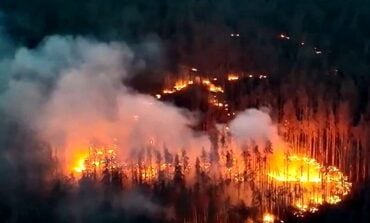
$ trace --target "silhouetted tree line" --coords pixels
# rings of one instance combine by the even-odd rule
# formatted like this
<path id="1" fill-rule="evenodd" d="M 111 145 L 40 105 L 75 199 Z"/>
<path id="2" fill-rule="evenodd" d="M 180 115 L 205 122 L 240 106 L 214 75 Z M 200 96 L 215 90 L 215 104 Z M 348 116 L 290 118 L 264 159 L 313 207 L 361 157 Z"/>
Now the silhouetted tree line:
<path id="1" fill-rule="evenodd" d="M 196 67 L 204 73 L 223 73 L 231 71 L 255 71 L 267 73 L 270 77 L 265 81 L 246 79 L 226 87 L 232 90 L 225 92 L 231 107 L 236 111 L 249 107 L 268 106 L 275 121 L 279 122 L 279 130 L 284 138 L 298 151 L 304 151 L 327 165 L 336 165 L 346 173 L 355 184 L 355 192 L 348 200 L 337 206 L 323 208 L 316 214 L 300 220 L 287 218 L 287 222 L 368 222 L 369 217 L 367 211 L 370 207 L 369 173 L 370 169 L 370 96 L 369 85 L 370 33 L 368 27 L 370 23 L 370 3 L 366 1 L 322 1 L 318 0 L 302 1 L 272 0 L 191 0 L 185 1 L 163 0 L 109 0 L 105 1 L 91 0 L 2 0 L 0 4 L 0 11 L 4 13 L 2 24 L 6 31 L 15 42 L 21 45 L 36 46 L 46 35 L 84 35 L 103 40 L 122 40 L 133 44 L 149 38 L 160 39 L 164 47 L 166 69 L 175 70 L 180 63 Z M 116 203 L 114 198 L 125 192 L 123 177 L 106 173 L 101 181 L 89 177 L 81 179 L 77 188 L 67 179 L 50 179 L 51 173 L 59 173 L 53 166 L 56 162 L 51 155 L 50 148 L 37 140 L 33 134 L 0 114 L 0 159 L 0 222 L 145 222 L 188 221 L 195 218 L 199 222 L 240 222 L 253 215 L 253 211 L 241 204 L 237 206 L 230 205 L 225 201 L 219 202 L 222 187 L 207 186 L 207 176 L 197 172 L 199 182 L 191 189 L 184 187 L 180 167 L 172 183 L 160 183 L 148 191 L 148 185 L 141 185 L 139 190 L 161 207 L 173 203 L 175 218 L 149 212 L 135 213 Z M 278 38 L 280 32 L 292 37 L 288 42 Z M 315 54 L 314 48 L 320 49 L 322 54 Z M 232 37 L 231 33 L 239 33 L 239 37 Z M 32 147 L 32 153 L 27 152 Z"/>
<path id="2" fill-rule="evenodd" d="M 67 177 L 60 174 L 56 165 L 57 161 L 52 156 L 49 147 L 35 140 L 35 136 L 21 128 L 16 123 L 6 120 L 1 120 L 1 158 L 0 169 L 1 173 L 0 208 L 0 221 L 5 222 L 244 222 L 249 218 L 256 218 L 259 214 L 257 209 L 261 199 L 255 194 L 254 207 L 249 207 L 241 201 L 238 203 L 232 202 L 225 192 L 231 182 L 227 180 L 220 180 L 218 185 L 211 182 L 211 177 L 202 168 L 201 163 L 209 161 L 212 157 L 204 151 L 200 154 L 195 165 L 191 170 L 195 173 L 195 182 L 186 182 L 185 173 L 186 153 L 174 156 L 167 151 L 164 156 L 162 162 L 172 162 L 175 168 L 174 174 L 170 179 L 163 178 L 159 175 L 157 180 L 151 183 L 140 180 L 140 173 L 136 181 L 131 182 L 135 185 L 130 185 L 130 181 L 120 169 L 111 170 L 103 169 L 101 175 L 93 174 L 84 175 L 80 178 Z M 364 186 L 353 194 L 349 199 L 337 206 L 326 206 L 317 213 L 306 218 L 297 220 L 284 211 L 286 222 L 318 222 L 331 222 L 336 219 L 356 219 L 352 222 L 367 222 L 367 211 L 369 194 L 368 188 Z M 232 159 L 232 153 L 226 151 L 225 158 Z M 264 151 L 269 154 L 270 146 L 268 142 Z M 32 147 L 32 153 L 25 151 Z M 259 163 L 249 165 L 255 165 L 258 169 Z M 226 162 L 229 167 L 233 165 Z M 245 154 L 246 160 L 249 154 Z M 258 151 L 257 147 L 253 151 Z"/>
<path id="3" fill-rule="evenodd" d="M 331 73 L 313 75 L 301 72 L 292 75 L 288 78 L 280 79 L 277 85 L 273 77 L 267 81 L 248 79 L 228 87 L 234 89 L 227 96 L 232 108 L 238 111 L 250 107 L 269 107 L 272 117 L 278 125 L 280 133 L 285 140 L 289 142 L 294 149 L 317 159 L 327 165 L 334 165 L 345 171 L 353 182 L 360 182 L 368 180 L 370 168 L 369 164 L 370 152 L 369 146 L 370 132 L 369 128 L 370 122 L 369 86 L 365 85 L 361 79 L 354 79 L 343 74 Z"/>
<path id="4" fill-rule="evenodd" d="M 199 182 L 194 184 L 194 187 L 187 187 L 184 175 L 184 165 L 186 161 L 186 155 L 173 156 L 168 153 L 164 158 L 175 165 L 175 172 L 172 178 L 165 180 L 159 176 L 157 182 L 150 184 L 142 180 L 132 181 L 134 185 L 130 185 L 130 180 L 118 169 L 113 170 L 103 169 L 101 174 L 87 174 L 79 178 L 71 176 L 64 176 L 60 172 L 57 164 L 58 162 L 51 153 L 51 148 L 39 141 L 32 131 L 27 131 L 16 122 L 9 119 L 3 114 L 4 119 L 0 119 L 0 150 L 1 156 L 0 171 L 1 175 L 0 180 L 0 222 L 56 222 L 154 222 L 242 222 L 252 213 L 244 204 L 233 205 L 224 199 L 222 186 L 216 186 L 208 185 L 205 174 L 197 173 Z M 28 151 L 32 147 L 32 152 Z"/>

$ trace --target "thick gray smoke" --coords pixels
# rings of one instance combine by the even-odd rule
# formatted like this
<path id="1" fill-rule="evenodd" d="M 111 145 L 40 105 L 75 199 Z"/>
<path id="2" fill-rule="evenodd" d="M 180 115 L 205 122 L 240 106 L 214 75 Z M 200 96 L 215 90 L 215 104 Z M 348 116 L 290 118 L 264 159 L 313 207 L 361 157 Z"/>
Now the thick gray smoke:
<path id="1" fill-rule="evenodd" d="M 75 38 L 71 37 L 52 36 L 45 39 L 41 45 L 33 50 L 21 48 L 16 51 L 11 59 L 6 59 L 2 61 L 7 79 L 2 83 L 6 88 L 2 90 L 0 106 L 2 110 L 19 123 L 35 131 L 38 137 L 53 147 L 69 165 L 76 155 L 85 151 L 90 143 L 95 142 L 105 145 L 111 145 L 115 142 L 121 148 L 119 152 L 126 156 L 134 149 L 140 148 L 151 142 L 161 147 L 165 144 L 171 151 L 181 151 L 181 149 L 191 149 L 200 150 L 202 146 L 208 147 L 209 143 L 206 137 L 196 137 L 189 126 L 196 122 L 195 116 L 189 112 L 159 101 L 152 96 L 140 94 L 127 87 L 123 83 L 133 66 L 134 53 L 124 44 L 115 42 L 109 43 L 102 43 L 79 37 Z"/>
<path id="2" fill-rule="evenodd" d="M 197 122 L 196 115 L 158 100 L 151 96 L 138 93 L 123 84 L 133 69 L 138 69 L 138 63 L 134 59 L 134 53 L 126 44 L 114 42 L 103 43 L 81 37 L 59 36 L 47 37 L 35 50 L 23 47 L 16 49 L 2 49 L 0 64 L 1 77 L 0 102 L 0 134 L 1 157 L 0 172 L 2 176 L 0 196 L 4 202 L 5 207 L 14 210 L 29 210 L 29 197 L 24 195 L 27 191 L 35 197 L 40 197 L 48 188 L 46 181 L 54 169 L 53 165 L 59 163 L 69 172 L 75 163 L 77 157 L 87 152 L 90 143 L 97 143 L 110 146 L 114 143 L 119 146 L 120 157 L 129 158 L 133 151 L 142 149 L 150 143 L 162 151 L 164 144 L 171 152 L 180 152 L 183 148 L 189 152 L 200 152 L 202 147 L 209 147 L 209 139 L 205 136 L 198 136 L 189 128 Z M 94 193 L 94 199 L 88 198 L 63 204 L 72 208 L 65 213 L 58 209 L 58 216 L 64 218 L 67 214 L 78 218 L 88 215 L 96 215 L 100 213 L 98 204 L 102 203 L 102 197 L 95 190 L 87 193 Z M 127 210 L 138 209 L 134 214 L 161 212 L 163 210 L 141 195 L 128 193 L 116 208 Z M 141 54 L 147 45 L 151 48 L 144 52 L 148 55 L 155 49 L 151 43 L 139 47 Z M 59 162 L 54 163 L 50 153 L 50 149 L 56 152 Z M 19 215 L 10 213 L 8 217 L 22 221 Z M 137 202 L 147 205 L 139 211 Z M 9 203 L 12 197 L 16 198 L 15 203 Z M 19 192 L 13 188 L 20 188 Z"/>

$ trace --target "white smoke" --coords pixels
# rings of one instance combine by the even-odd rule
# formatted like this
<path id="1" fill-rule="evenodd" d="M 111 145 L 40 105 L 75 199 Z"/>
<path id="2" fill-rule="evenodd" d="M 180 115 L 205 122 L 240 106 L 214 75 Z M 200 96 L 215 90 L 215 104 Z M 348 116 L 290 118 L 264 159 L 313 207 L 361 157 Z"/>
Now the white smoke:
<path id="1" fill-rule="evenodd" d="M 73 159 L 76 151 L 84 152 L 92 141 L 110 145 L 115 143 L 122 149 L 118 152 L 126 158 L 133 150 L 142 148 L 152 142 L 161 151 L 164 144 L 171 152 L 178 152 L 184 149 L 199 156 L 202 147 L 211 148 L 207 136 L 196 137 L 190 128 L 196 121 L 195 115 L 190 112 L 159 101 L 151 96 L 138 93 L 123 84 L 125 78 L 129 76 L 135 53 L 122 43 L 103 43 L 79 37 L 75 38 L 71 37 L 52 36 L 47 38 L 35 49 L 21 48 L 15 51 L 13 57 L 4 59 L 0 62 L 2 70 L 6 73 L 6 80 L 1 84 L 5 86 L 0 95 L 0 107 L 16 120 L 36 131 L 39 137 L 64 154 L 66 160 Z M 267 113 L 256 109 L 247 109 L 230 122 L 230 130 L 236 142 L 240 145 L 253 142 L 262 145 L 268 140 L 275 144 L 279 139 L 276 127 Z"/>
<path id="2" fill-rule="evenodd" d="M 90 142 L 99 142 L 105 144 L 117 143 L 121 148 L 120 153 L 126 155 L 133 149 L 139 148 L 151 141 L 162 148 L 164 143 L 171 151 L 180 151 L 180 149 L 189 149 L 200 150 L 202 146 L 210 147 L 206 136 L 196 137 L 189 126 L 194 124 L 196 120 L 193 114 L 157 100 L 151 96 L 138 93 L 123 84 L 123 80 L 129 75 L 134 54 L 124 43 L 103 43 L 83 38 L 53 36 L 47 38 L 35 49 L 19 48 L 11 59 L 3 60 L 1 66 L 6 67 L 7 77 L 5 81 L 5 87 L 0 95 L 0 107 L 16 120 L 36 131 L 40 137 L 54 147 L 65 152 L 67 161 L 71 150 L 85 150 Z"/>
<path id="3" fill-rule="evenodd" d="M 268 141 L 272 143 L 274 154 L 281 150 L 280 146 L 284 146 L 283 140 L 279 137 L 277 125 L 273 122 L 268 112 L 263 109 L 257 110 L 259 109 L 248 109 L 238 114 L 229 124 L 230 132 L 238 145 L 241 147 L 244 145 L 253 144 L 257 144 L 261 149 L 265 146 Z"/>
<path id="4" fill-rule="evenodd" d="M 237 140 L 241 143 L 252 140 L 260 141 L 264 141 L 274 139 L 277 135 L 277 127 L 272 122 L 271 118 L 268 113 L 266 113 L 260 110 L 254 109 L 248 109 L 243 112 L 237 115 L 235 119 L 230 122 L 230 130 L 232 134 L 235 138 Z"/>

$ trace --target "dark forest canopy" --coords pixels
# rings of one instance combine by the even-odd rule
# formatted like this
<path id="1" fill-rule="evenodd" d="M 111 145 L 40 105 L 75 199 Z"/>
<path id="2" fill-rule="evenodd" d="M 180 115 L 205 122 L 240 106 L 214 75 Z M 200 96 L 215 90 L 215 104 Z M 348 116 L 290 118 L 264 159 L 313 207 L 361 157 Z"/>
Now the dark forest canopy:
<path id="1" fill-rule="evenodd" d="M 141 41 L 151 35 L 159 37 L 166 47 L 167 61 L 168 67 L 181 63 L 191 64 L 210 71 L 234 69 L 247 70 L 260 70 L 272 73 L 286 73 L 300 67 L 307 71 L 313 67 L 327 70 L 337 68 L 347 74 L 365 77 L 369 71 L 370 47 L 370 32 L 368 26 L 370 22 L 370 1 L 339 1 L 303 0 L 299 1 L 277 0 L 191 0 L 184 1 L 164 0 L 51 0 L 27 0 L 3 0 L 0 4 L 0 10 L 5 13 L 6 31 L 21 43 L 32 47 L 36 45 L 47 35 L 58 34 L 87 35 L 104 40 L 123 40 L 130 43 Z M 295 41 L 285 44 L 278 43 L 275 38 L 281 33 L 286 33 Z M 318 47 L 323 53 L 318 61 L 317 56 L 308 50 L 308 47 Z M 230 38 L 230 33 L 240 33 L 240 38 Z M 307 47 L 301 48 L 297 46 L 300 41 L 305 41 Z"/>
<path id="2" fill-rule="evenodd" d="M 362 182 L 370 179 L 370 89 L 370 0 L 148 0 L 0 0 L 0 34 L 4 32 L 15 47 L 26 46 L 35 50 L 46 37 L 53 35 L 90 37 L 99 41 L 120 41 L 128 43 L 141 58 L 147 54 L 136 49 L 143 42 L 158 44 L 164 58 L 144 58 L 158 65 L 149 66 L 150 71 L 158 74 L 176 70 L 181 65 L 193 66 L 203 73 L 238 71 L 264 72 L 270 75 L 265 82 L 246 80 L 225 94 L 233 107 L 240 111 L 249 107 L 270 106 L 274 120 L 290 122 L 284 137 L 292 141 L 331 152 L 330 157 L 342 150 L 342 155 L 332 162 L 338 163 L 348 172 L 352 171 L 351 180 Z M 113 205 L 114 201 L 102 196 L 94 196 L 104 190 L 89 187 L 91 183 L 80 181 L 81 189 L 76 192 L 67 179 L 57 179 L 49 184 L 44 184 L 54 167 L 49 146 L 37 140 L 32 131 L 12 120 L 0 111 L 0 222 L 151 222 L 145 214 L 137 213 L 132 214 L 123 207 Z M 337 207 L 325 207 L 305 222 L 349 222 L 368 222 L 369 217 L 367 212 L 370 202 L 369 186 L 363 186 L 350 199 Z M 184 211 L 198 195 L 196 189 L 173 191 L 172 187 L 158 186 L 159 199 L 154 199 L 153 203 L 160 205 L 167 202 L 175 205 L 176 215 L 185 219 L 187 215 Z M 218 210 L 213 199 L 223 192 L 210 188 L 205 206 L 199 213 L 212 219 Z M 246 208 L 228 206 L 231 222 L 239 222 Z M 4 55 L 12 46 L 0 35 L 0 66 Z M 6 84 L 1 80 L 8 71 L 0 69 L 0 94 Z M 139 79 L 148 89 L 149 78 Z M 281 34 L 289 35 L 289 40 L 280 38 Z M 287 222 L 301 221 L 294 218 Z M 27 153 L 31 147 L 34 153 Z"/>

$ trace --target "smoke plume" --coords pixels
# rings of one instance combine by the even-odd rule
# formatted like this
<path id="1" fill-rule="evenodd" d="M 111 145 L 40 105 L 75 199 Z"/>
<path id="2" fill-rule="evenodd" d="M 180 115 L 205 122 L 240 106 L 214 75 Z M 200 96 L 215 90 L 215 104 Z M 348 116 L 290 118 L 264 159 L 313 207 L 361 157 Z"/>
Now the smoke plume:
<path id="1" fill-rule="evenodd" d="M 87 149 L 90 143 L 98 143 L 104 145 L 116 144 L 122 149 L 118 152 L 127 156 L 132 150 L 140 148 L 151 143 L 161 146 L 165 144 L 171 151 L 179 151 L 183 149 L 199 149 L 203 146 L 207 147 L 209 143 L 207 137 L 196 137 L 190 127 L 196 123 L 196 118 L 194 114 L 159 101 L 151 96 L 138 93 L 123 84 L 133 68 L 134 52 L 125 44 L 116 42 L 108 43 L 100 43 L 96 41 L 80 37 L 70 37 L 52 36 L 47 38 L 35 49 L 19 48 L 11 59 L 1 63 L 8 68 L 7 73 L 6 87 L 1 96 L 1 108 L 13 119 L 35 131 L 40 139 L 52 146 L 68 163 L 71 156 L 76 155 L 76 151 L 82 152 Z"/>
<path id="2" fill-rule="evenodd" d="M 279 137 L 277 125 L 273 122 L 270 116 L 266 110 L 262 109 L 258 110 L 259 109 L 247 109 L 236 116 L 230 123 L 230 131 L 237 144 L 241 147 L 248 144 L 257 144 L 260 148 L 264 148 L 269 141 L 273 147 L 273 152 L 276 154 L 282 152 L 282 149 L 286 148 L 284 145 L 283 140 Z"/>

